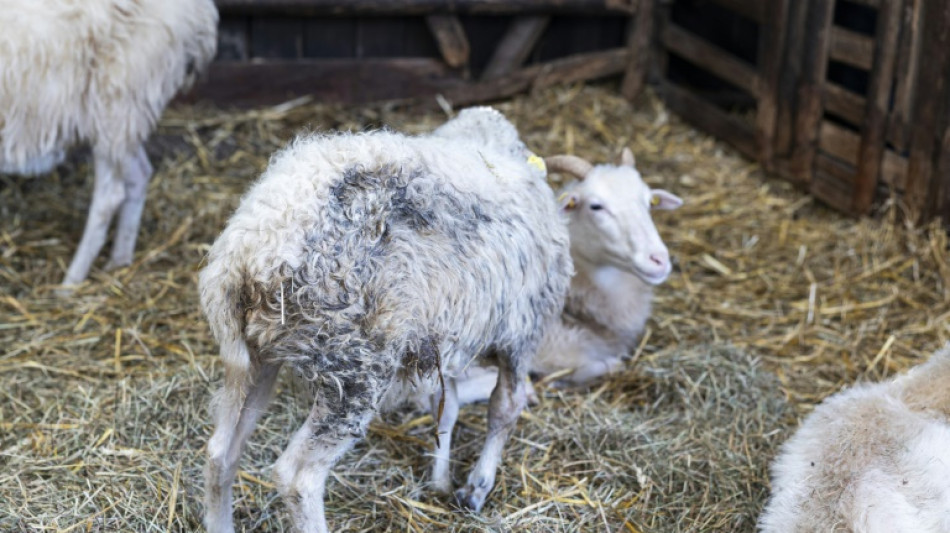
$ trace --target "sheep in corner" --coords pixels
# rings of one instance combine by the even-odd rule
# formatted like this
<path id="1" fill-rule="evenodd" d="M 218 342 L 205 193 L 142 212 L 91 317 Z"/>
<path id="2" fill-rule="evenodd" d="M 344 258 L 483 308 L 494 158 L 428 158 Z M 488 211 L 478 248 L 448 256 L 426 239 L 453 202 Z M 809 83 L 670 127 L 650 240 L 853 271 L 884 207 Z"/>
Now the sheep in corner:
<path id="1" fill-rule="evenodd" d="M 179 90 L 193 82 L 196 72 L 207 64 L 215 53 L 218 14 L 212 0 L 85 0 L 81 2 L 58 0 L 0 0 L 0 173 L 37 174 L 48 172 L 63 160 L 69 147 L 86 142 L 91 144 L 94 162 L 95 182 L 86 225 L 78 247 L 62 282 L 67 287 L 82 283 L 105 242 L 112 219 L 118 217 L 108 269 L 131 264 L 151 170 L 143 145 L 166 105 Z"/>
<path id="2" fill-rule="evenodd" d="M 772 496 L 759 520 L 759 529 L 764 533 L 796 533 L 836 531 L 858 533 L 890 533 L 894 532 L 943 533 L 950 531 L 950 386 L 950 348 L 949 344 L 922 364 L 903 375 L 882 383 L 858 385 L 829 397 L 806 418 L 799 429 L 783 446 L 772 466 Z"/>
<path id="3" fill-rule="evenodd" d="M 275 466 L 275 478 L 298 531 L 327 531 L 323 500 L 328 471 L 365 432 L 373 415 L 400 390 L 407 396 L 419 387 L 445 398 L 444 418 L 453 422 L 454 379 L 477 355 L 492 353 L 500 369 L 489 406 L 487 437 L 478 460 L 456 498 L 461 505 L 478 511 L 493 486 L 503 446 L 525 403 L 528 366 L 547 327 L 561 310 L 572 270 L 567 231 L 558 220 L 555 196 L 544 180 L 543 166 L 522 144 L 514 127 L 496 110 L 478 108 L 466 110 L 430 135 L 411 137 L 391 132 L 303 136 L 275 155 L 259 181 L 251 188 L 209 253 L 208 263 L 199 276 L 201 303 L 219 345 L 225 378 L 214 404 L 215 429 L 207 447 L 205 526 L 212 533 L 233 531 L 231 488 L 241 450 L 270 398 L 279 369 L 286 364 L 311 383 L 314 405 L 304 425 L 294 434 Z"/>
<path id="4" fill-rule="evenodd" d="M 560 195 L 560 209 L 567 222 L 571 245 L 571 254 L 575 270 L 560 319 L 547 331 L 530 369 L 533 374 L 542 375 L 569 372 L 558 380 L 563 385 L 582 385 L 622 367 L 624 357 L 634 348 L 650 314 L 654 287 L 664 282 L 672 271 L 669 254 L 651 218 L 651 210 L 671 210 L 683 205 L 680 198 L 662 189 L 651 189 L 643 180 L 636 168 L 633 153 L 624 148 L 618 165 L 594 165 L 576 156 L 556 156 L 545 158 L 548 172 L 560 172 L 580 179 Z M 488 399 L 497 373 L 493 367 L 473 367 L 457 382 L 459 403 L 466 403 Z"/>

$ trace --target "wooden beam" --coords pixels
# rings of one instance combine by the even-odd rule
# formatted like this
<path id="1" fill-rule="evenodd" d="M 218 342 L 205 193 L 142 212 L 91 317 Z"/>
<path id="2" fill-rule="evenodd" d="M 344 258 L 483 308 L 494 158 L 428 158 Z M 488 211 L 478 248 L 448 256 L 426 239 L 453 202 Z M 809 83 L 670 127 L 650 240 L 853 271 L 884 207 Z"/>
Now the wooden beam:
<path id="1" fill-rule="evenodd" d="M 641 91 L 646 82 L 647 72 L 650 66 L 653 50 L 654 6 L 655 0 L 645 0 L 640 3 L 640 8 L 637 13 L 628 24 L 627 46 L 630 53 L 630 60 L 625 71 L 621 87 L 621 94 L 629 100 L 633 100 Z"/>
<path id="2" fill-rule="evenodd" d="M 778 87 L 778 111 L 775 146 L 777 157 L 776 163 L 777 169 L 789 180 L 798 181 L 797 177 L 790 171 L 789 164 L 793 149 L 795 118 L 798 111 L 798 103 L 796 99 L 797 84 L 800 78 L 803 64 L 805 42 L 812 38 L 805 25 L 808 2 L 790 2 L 787 17 L 787 36 L 781 66 Z"/>
<path id="3" fill-rule="evenodd" d="M 814 177 L 810 185 L 810 192 L 817 199 L 840 211 L 850 214 L 853 185 L 853 168 L 833 158 L 820 154 L 816 157 Z"/>
<path id="4" fill-rule="evenodd" d="M 660 38 L 661 42 L 668 50 L 747 92 L 755 96 L 759 96 L 761 87 L 760 78 L 755 68 L 725 51 L 673 23 L 669 23 L 663 28 Z"/>
<path id="5" fill-rule="evenodd" d="M 888 119 L 888 141 L 902 151 L 908 149 L 909 137 L 909 129 L 914 95 L 916 91 L 916 74 L 920 57 L 921 27 L 920 17 L 922 12 L 920 1 L 905 2 L 902 17 L 902 29 L 897 63 L 899 70 L 896 75 L 896 84 L 893 104 Z"/>
<path id="6" fill-rule="evenodd" d="M 542 15 L 538 16 L 517 16 L 509 24 L 506 33 L 495 49 L 491 58 L 481 75 L 482 79 L 492 79 L 508 74 L 525 62 L 550 21 L 550 16 Z"/>
<path id="7" fill-rule="evenodd" d="M 712 105 L 686 90 L 664 80 L 656 90 L 669 108 L 691 123 L 731 144 L 742 153 L 747 156 L 753 158 L 757 157 L 757 148 L 755 134 L 751 125 L 735 116 Z"/>
<path id="8" fill-rule="evenodd" d="M 785 42 L 787 28 L 788 0 L 772 0 L 765 3 L 765 21 L 760 25 L 758 49 L 759 65 L 759 79 L 757 97 L 756 129 L 758 145 L 758 160 L 768 170 L 773 170 L 775 143 L 777 132 L 779 79 L 783 60 L 782 49 Z"/>
<path id="9" fill-rule="evenodd" d="M 831 42 L 829 52 L 831 59 L 865 70 L 871 70 L 874 52 L 875 38 L 837 26 L 832 26 L 831 33 Z M 896 17 L 890 22 L 899 24 L 900 20 Z M 878 20 L 882 20 L 879 13 Z"/>
<path id="10" fill-rule="evenodd" d="M 438 47 L 443 58 L 450 67 L 459 68 L 468 65 L 470 54 L 470 46 L 463 27 L 457 15 L 428 15 L 426 19 L 427 24 L 435 39 Z"/>
<path id="11" fill-rule="evenodd" d="M 897 41 L 902 20 L 901 13 L 903 0 L 884 0 L 877 15 L 876 45 L 862 133 L 852 207 L 852 211 L 862 214 L 869 213 L 880 176 L 885 147 L 887 119 L 893 82 L 898 45 Z"/>
<path id="12" fill-rule="evenodd" d="M 636 12 L 640 0 L 428 0 L 214 0 L 220 11 L 228 13 L 256 13 L 273 12 L 318 15 L 418 15 L 441 14 L 518 14 L 589 13 L 618 13 L 631 15 Z"/>
<path id="13" fill-rule="evenodd" d="M 826 80 L 823 90 L 824 101 L 826 110 L 858 127 L 862 126 L 864 122 L 864 113 L 867 106 L 865 98 L 839 85 Z"/>
<path id="14" fill-rule="evenodd" d="M 739 14 L 760 24 L 766 23 L 768 19 L 767 10 L 768 6 L 766 4 L 771 0 L 712 0 L 713 2 Z"/>
<path id="15" fill-rule="evenodd" d="M 795 131 L 791 167 L 798 177 L 799 183 L 808 183 L 812 178 L 820 124 L 823 114 L 822 91 L 827 65 L 834 0 L 811 0 L 805 26 L 811 33 L 811 39 L 805 39 L 802 70 L 798 85 L 797 93 L 798 111 L 795 118 Z"/>

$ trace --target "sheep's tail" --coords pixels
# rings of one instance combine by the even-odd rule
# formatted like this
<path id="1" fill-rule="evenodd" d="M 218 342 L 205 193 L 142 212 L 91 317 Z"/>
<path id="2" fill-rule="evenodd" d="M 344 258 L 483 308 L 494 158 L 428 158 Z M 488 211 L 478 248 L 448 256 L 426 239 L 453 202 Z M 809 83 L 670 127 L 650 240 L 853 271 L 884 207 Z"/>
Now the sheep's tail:
<path id="1" fill-rule="evenodd" d="M 201 306 L 211 328 L 213 334 L 220 346 L 220 355 L 227 371 L 246 372 L 250 370 L 251 362 L 250 353 L 243 334 L 245 319 L 240 301 L 244 286 L 244 279 L 240 267 L 224 258 L 218 256 L 212 251 L 208 264 L 199 274 L 198 284 Z"/>

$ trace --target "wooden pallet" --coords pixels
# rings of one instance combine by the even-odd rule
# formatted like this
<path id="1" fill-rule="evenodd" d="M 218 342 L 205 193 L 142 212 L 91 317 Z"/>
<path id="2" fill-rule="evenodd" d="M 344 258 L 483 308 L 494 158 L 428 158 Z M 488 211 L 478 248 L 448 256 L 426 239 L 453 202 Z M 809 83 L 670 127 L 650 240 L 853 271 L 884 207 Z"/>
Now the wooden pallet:
<path id="1" fill-rule="evenodd" d="M 215 0 L 221 13 L 219 56 L 192 97 L 235 105 L 255 105 L 278 102 L 308 93 L 321 101 L 360 103 L 377 100 L 428 99 L 439 93 L 456 106 L 505 98 L 523 91 L 558 84 L 622 74 L 624 94 L 631 98 L 641 90 L 647 68 L 652 25 L 651 0 L 454 0 L 450 2 L 425 0 Z"/>

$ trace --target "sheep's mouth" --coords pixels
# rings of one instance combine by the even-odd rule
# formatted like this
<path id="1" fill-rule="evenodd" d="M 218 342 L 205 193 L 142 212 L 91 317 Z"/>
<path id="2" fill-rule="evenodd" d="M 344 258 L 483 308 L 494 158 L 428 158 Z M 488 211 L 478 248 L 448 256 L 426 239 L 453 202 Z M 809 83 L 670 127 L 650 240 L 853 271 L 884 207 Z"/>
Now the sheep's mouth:
<path id="1" fill-rule="evenodd" d="M 652 285 L 659 285 L 666 281 L 671 273 L 671 269 L 665 269 L 661 272 L 649 272 L 635 266 L 634 271 L 636 276 L 646 283 Z"/>

